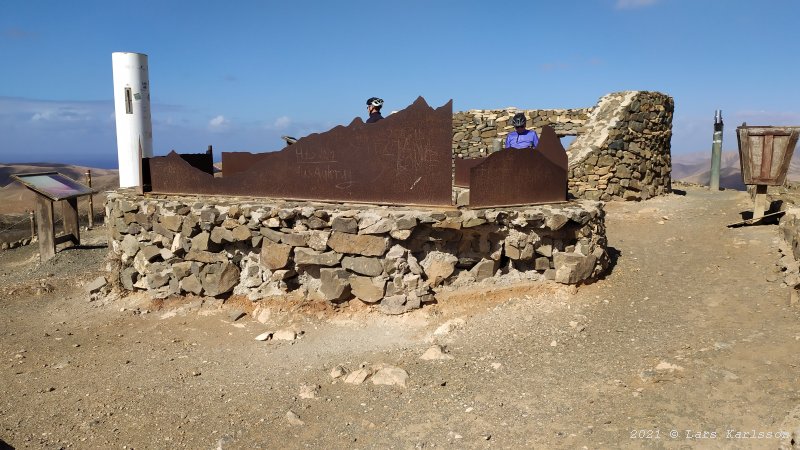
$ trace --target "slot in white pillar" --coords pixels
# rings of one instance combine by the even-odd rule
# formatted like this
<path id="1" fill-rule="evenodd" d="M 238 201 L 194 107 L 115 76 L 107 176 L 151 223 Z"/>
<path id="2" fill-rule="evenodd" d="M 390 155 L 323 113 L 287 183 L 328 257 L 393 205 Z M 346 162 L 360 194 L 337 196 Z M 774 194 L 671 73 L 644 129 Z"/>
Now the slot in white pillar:
<path id="1" fill-rule="evenodd" d="M 145 54 L 125 52 L 113 52 L 112 59 L 115 111 L 117 138 L 120 187 L 132 187 L 141 185 L 140 161 L 139 156 L 146 157 L 153 157 L 151 112 L 150 111 L 150 93 L 148 63 L 148 58 Z"/>

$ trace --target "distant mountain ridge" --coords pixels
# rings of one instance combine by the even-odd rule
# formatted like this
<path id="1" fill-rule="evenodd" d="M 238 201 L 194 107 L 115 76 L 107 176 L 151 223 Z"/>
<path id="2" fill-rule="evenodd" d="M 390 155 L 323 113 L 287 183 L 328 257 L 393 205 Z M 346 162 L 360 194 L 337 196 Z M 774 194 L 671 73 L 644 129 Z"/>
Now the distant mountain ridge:
<path id="1" fill-rule="evenodd" d="M 711 151 L 672 155 L 672 179 L 703 185 L 708 185 L 710 179 Z M 720 187 L 729 189 L 746 190 L 742 178 L 738 151 L 723 151 L 720 168 Z M 796 150 L 792 158 L 787 176 L 789 181 L 800 181 L 800 156 Z"/>
<path id="2" fill-rule="evenodd" d="M 14 163 L 8 164 L 0 163 L 0 214 L 22 214 L 33 207 L 36 195 L 29 189 L 14 180 L 11 176 L 15 174 L 45 172 L 58 172 L 81 183 L 86 184 L 86 171 L 91 169 L 92 177 L 92 186 L 98 193 L 95 197 L 95 210 L 101 209 L 105 198 L 104 191 L 115 189 L 119 187 L 118 171 L 114 169 L 102 169 L 65 164 L 36 162 L 38 163 Z M 79 200 L 79 208 L 83 209 L 84 200 Z"/>
<path id="3" fill-rule="evenodd" d="M 85 175 L 87 170 L 91 170 L 93 179 L 102 178 L 111 175 L 117 176 L 118 171 L 115 169 L 101 169 L 67 164 L 53 163 L 35 162 L 33 163 L 14 163 L 6 164 L 0 163 L 0 188 L 5 187 L 10 183 L 14 182 L 10 175 L 25 173 L 44 172 L 58 172 L 71 178 L 79 182 L 83 182 L 86 177 Z"/>

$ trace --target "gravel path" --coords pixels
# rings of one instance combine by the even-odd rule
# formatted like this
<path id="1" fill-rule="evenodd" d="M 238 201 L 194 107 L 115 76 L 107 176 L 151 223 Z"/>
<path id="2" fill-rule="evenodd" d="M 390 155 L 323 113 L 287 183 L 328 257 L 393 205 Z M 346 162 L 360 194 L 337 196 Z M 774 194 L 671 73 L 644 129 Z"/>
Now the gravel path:
<path id="1" fill-rule="evenodd" d="M 15 448 L 613 448 L 777 448 L 782 439 L 728 438 L 728 432 L 773 432 L 800 427 L 787 417 L 800 403 L 800 309 L 788 305 L 789 290 L 778 275 L 777 226 L 726 228 L 751 207 L 747 195 L 729 190 L 715 194 L 689 186 L 684 195 L 671 195 L 643 202 L 607 204 L 608 239 L 617 259 L 612 271 L 602 280 L 576 289 L 553 284 L 514 286 L 492 292 L 462 291 L 439 296 L 439 304 L 399 317 L 386 317 L 355 305 L 336 311 L 276 303 L 254 320 L 250 315 L 232 322 L 233 306 L 191 297 L 156 304 L 140 296 L 103 296 L 93 301 L 83 286 L 105 270 L 105 248 L 66 250 L 49 266 L 38 265 L 31 247 L 0 253 L 0 438 Z M 330 375 L 339 364 L 351 374 L 361 368 L 399 367 L 409 374 L 404 386 L 372 384 L 378 375 L 354 385 Z M 300 334 L 296 340 L 255 341 L 257 334 L 281 331 Z M 444 359 L 419 359 L 434 344 L 444 349 Z M 388 382 L 404 380 L 387 375 Z"/>

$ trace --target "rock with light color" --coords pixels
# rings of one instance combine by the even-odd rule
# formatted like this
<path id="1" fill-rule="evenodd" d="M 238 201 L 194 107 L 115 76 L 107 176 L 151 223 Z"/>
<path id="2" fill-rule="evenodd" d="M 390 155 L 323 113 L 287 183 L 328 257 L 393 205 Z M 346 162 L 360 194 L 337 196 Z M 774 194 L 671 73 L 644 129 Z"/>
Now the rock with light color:
<path id="1" fill-rule="evenodd" d="M 341 377 L 347 374 L 347 370 L 342 366 L 341 365 L 337 365 L 331 370 L 330 375 L 332 378 L 336 379 Z"/>
<path id="2" fill-rule="evenodd" d="M 265 332 L 255 337 L 255 340 L 260 341 L 266 341 L 272 338 L 273 334 L 272 332 Z"/>
<path id="3" fill-rule="evenodd" d="M 353 372 L 346 374 L 343 381 L 349 384 L 361 384 L 368 378 L 372 375 L 372 371 L 369 368 L 365 367 L 357 370 Z"/>
<path id="4" fill-rule="evenodd" d="M 453 331 L 457 329 L 461 328 L 466 324 L 465 320 L 460 318 L 455 318 L 457 319 L 452 319 L 446 322 L 441 325 L 435 330 L 433 334 L 439 336 L 448 334 Z"/>
<path id="5" fill-rule="evenodd" d="M 286 419 L 290 425 L 296 426 L 300 426 L 304 425 L 304 423 L 299 417 L 297 414 L 290 410 L 286 413 Z"/>
<path id="6" fill-rule="evenodd" d="M 433 345 L 424 352 L 420 359 L 425 360 L 449 360 L 454 358 L 452 356 L 445 353 L 443 347 L 437 345 Z"/>
<path id="7" fill-rule="evenodd" d="M 302 384 L 300 387 L 299 397 L 303 399 L 317 399 L 320 387 L 320 386 L 316 385 Z"/>
<path id="8" fill-rule="evenodd" d="M 278 340 L 294 341 L 297 337 L 297 333 L 294 331 L 285 329 L 277 331 L 273 334 L 273 339 Z"/>
<path id="9" fill-rule="evenodd" d="M 409 377 L 408 373 L 404 369 L 394 366 L 384 366 L 376 371 L 371 378 L 373 384 L 380 385 L 385 385 L 406 387 L 406 384 Z"/>

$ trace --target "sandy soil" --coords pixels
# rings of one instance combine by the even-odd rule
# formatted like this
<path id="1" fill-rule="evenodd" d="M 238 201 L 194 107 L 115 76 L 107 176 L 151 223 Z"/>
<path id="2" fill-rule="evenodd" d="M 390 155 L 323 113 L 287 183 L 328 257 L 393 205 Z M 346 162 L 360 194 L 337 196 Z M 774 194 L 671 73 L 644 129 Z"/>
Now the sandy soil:
<path id="1" fill-rule="evenodd" d="M 639 203 L 607 204 L 608 238 L 616 259 L 612 271 L 602 280 L 578 288 L 555 285 L 516 285 L 492 291 L 465 290 L 438 295 L 439 303 L 400 317 L 386 317 L 355 304 L 337 309 L 327 305 L 275 302 L 255 320 L 249 315 L 233 322 L 232 314 L 241 302 L 191 298 L 154 302 L 140 295 L 104 294 L 93 300 L 83 286 L 107 270 L 101 231 L 86 233 L 85 248 L 63 250 L 48 264 L 39 264 L 34 246 L 0 252 L 0 438 L 14 448 L 636 448 L 775 448 L 788 443 L 774 434 L 800 428 L 800 308 L 789 305 L 789 288 L 782 284 L 778 265 L 778 231 L 776 225 L 726 228 L 752 207 L 746 193 L 687 187 L 684 196 L 675 194 Z M 407 371 L 406 386 L 346 383 L 330 374 L 339 365 L 349 371 L 383 363 Z M 283 330 L 302 332 L 297 340 L 254 340 L 261 332 Z M 436 343 L 453 359 L 424 360 L 419 357 Z M 765 433 L 762 438 L 744 437 L 753 431 Z"/>

